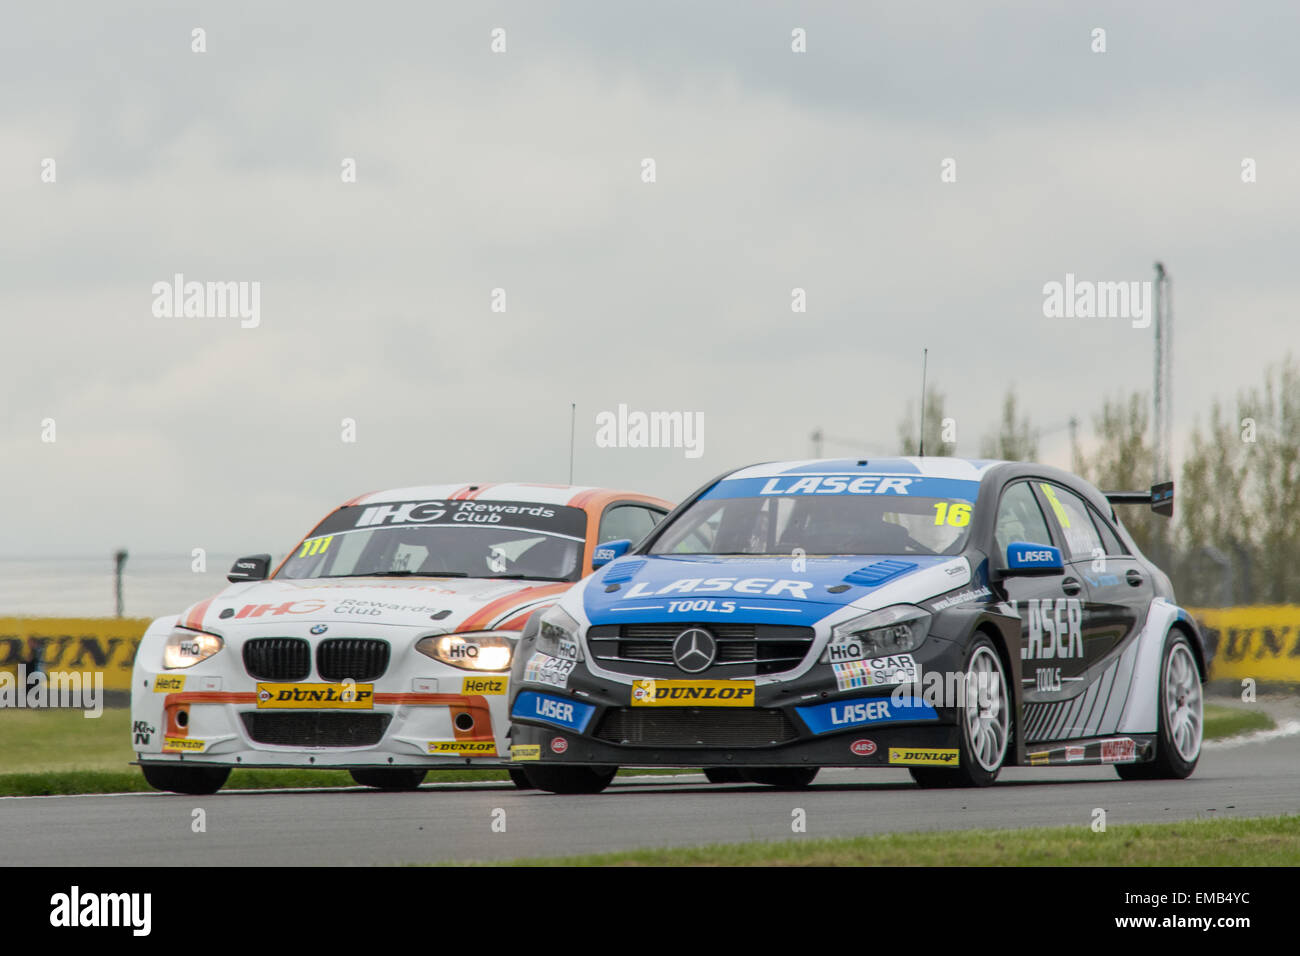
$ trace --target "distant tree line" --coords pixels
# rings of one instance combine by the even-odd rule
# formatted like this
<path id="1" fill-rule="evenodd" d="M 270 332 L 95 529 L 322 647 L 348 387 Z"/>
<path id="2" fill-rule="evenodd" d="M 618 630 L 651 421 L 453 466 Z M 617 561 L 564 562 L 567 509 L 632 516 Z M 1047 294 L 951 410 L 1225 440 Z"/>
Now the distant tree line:
<path id="1" fill-rule="evenodd" d="M 1165 519 L 1142 507 L 1120 506 L 1117 512 L 1141 550 L 1170 573 L 1181 601 L 1193 605 L 1300 603 L 1300 365 L 1291 355 L 1266 369 L 1261 381 L 1228 400 L 1215 398 L 1206 423 L 1195 424 L 1176 483 L 1174 519 Z M 1136 391 L 1105 398 L 1092 419 L 1094 437 L 1089 454 L 1077 446 L 1072 449 L 1076 471 L 1103 490 L 1143 490 L 1153 482 L 1156 456 L 1152 441 L 1149 395 Z M 1039 433 L 1021 411 L 1013 391 L 1006 392 L 999 424 L 980 439 L 980 457 L 1031 461 L 1037 458 Z M 954 430 L 944 431 L 945 394 L 933 386 L 925 398 L 925 452 L 932 455 L 957 455 Z M 911 404 L 898 428 L 902 454 L 917 454 L 917 410 Z"/>

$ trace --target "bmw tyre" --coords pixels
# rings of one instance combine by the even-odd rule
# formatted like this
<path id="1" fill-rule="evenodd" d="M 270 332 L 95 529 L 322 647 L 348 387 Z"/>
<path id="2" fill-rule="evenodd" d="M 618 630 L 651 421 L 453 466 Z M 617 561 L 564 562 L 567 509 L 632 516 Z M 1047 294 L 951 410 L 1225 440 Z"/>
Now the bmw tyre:
<path id="1" fill-rule="evenodd" d="M 613 779 L 618 769 L 613 767 L 564 766 L 530 766 L 523 771 L 532 787 L 557 794 L 594 794 L 603 791 Z"/>
<path id="2" fill-rule="evenodd" d="M 1161 676 L 1158 697 L 1158 735 L 1155 760 L 1139 764 L 1116 764 L 1116 772 L 1124 780 L 1161 779 L 1184 779 L 1193 772 L 1199 759 L 1203 730 L 1203 699 L 1199 669 L 1187 637 L 1179 631 L 1171 631 L 1167 637 L 1161 664 Z"/>
<path id="3" fill-rule="evenodd" d="M 426 776 L 427 770 L 402 768 L 366 768 L 350 770 L 350 774 L 357 784 L 385 791 L 410 791 L 418 789 Z"/>
<path id="4" fill-rule="evenodd" d="M 143 774 L 147 783 L 155 789 L 193 795 L 208 795 L 217 792 L 227 780 L 230 774 L 230 768 L 214 767 L 165 766 L 147 763 L 142 765 Z"/>
<path id="5" fill-rule="evenodd" d="M 960 709 L 959 762 L 957 768 L 910 767 L 910 774 L 919 785 L 926 788 L 981 787 L 993 784 L 1005 760 L 1012 732 L 1011 707 L 1004 666 L 994 644 L 986 636 L 979 636 L 972 645 L 966 660 L 965 698 Z"/>

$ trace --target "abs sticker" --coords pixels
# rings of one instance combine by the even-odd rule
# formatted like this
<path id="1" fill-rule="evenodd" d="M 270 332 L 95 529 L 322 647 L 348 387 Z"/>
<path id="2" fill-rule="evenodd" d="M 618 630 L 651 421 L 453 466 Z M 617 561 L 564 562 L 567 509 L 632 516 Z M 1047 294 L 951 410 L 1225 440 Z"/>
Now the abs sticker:
<path id="1" fill-rule="evenodd" d="M 568 742 L 564 737 L 556 736 L 551 740 L 550 745 L 551 750 L 556 754 L 562 754 L 566 752 L 568 748 Z"/>
<path id="2" fill-rule="evenodd" d="M 851 752 L 858 756 L 866 757 L 875 754 L 877 747 L 873 740 L 865 739 L 854 740 L 850 747 Z"/>
<path id="3" fill-rule="evenodd" d="M 889 748 L 889 763 L 893 765 L 931 765 L 956 766 L 959 762 L 959 751 L 955 749 L 909 748 Z"/>
<path id="4" fill-rule="evenodd" d="M 154 692 L 159 693 L 164 693 L 179 692 L 183 690 L 185 685 L 186 680 L 185 676 L 179 675 L 157 675 L 154 680 L 153 685 Z"/>
<path id="5" fill-rule="evenodd" d="M 202 752 L 205 748 L 206 742 L 200 739 L 169 737 L 164 738 L 163 752 Z"/>
<path id="6" fill-rule="evenodd" d="M 498 696 L 506 694 L 508 679 L 504 677 L 464 677 L 462 683 L 461 694 L 468 695 Z"/>
<path id="7" fill-rule="evenodd" d="M 540 753 L 541 749 L 540 745 L 513 745 L 510 750 L 511 761 L 535 761 L 540 760 Z"/>
<path id="8" fill-rule="evenodd" d="M 429 741 L 427 751 L 431 754 L 449 754 L 483 756 L 496 756 L 495 741 L 453 741 Z"/>

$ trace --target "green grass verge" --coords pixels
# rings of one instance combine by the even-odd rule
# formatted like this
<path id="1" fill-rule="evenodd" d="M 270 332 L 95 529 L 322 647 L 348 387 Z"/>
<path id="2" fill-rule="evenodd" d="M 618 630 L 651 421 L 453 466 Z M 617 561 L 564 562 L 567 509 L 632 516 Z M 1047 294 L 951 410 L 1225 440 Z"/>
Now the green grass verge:
<path id="1" fill-rule="evenodd" d="M 1204 738 L 1208 740 L 1225 738 L 1261 730 L 1272 729 L 1276 724 L 1266 712 L 1255 708 L 1241 707 L 1230 707 L 1207 703 L 1204 708 Z"/>
<path id="2" fill-rule="evenodd" d="M 1094 833 L 1088 825 L 1053 828 L 927 832 L 831 839 L 811 839 L 712 845 L 678 849 L 653 849 L 585 856 L 525 859 L 494 865 L 571 866 L 1229 866 L 1300 865 L 1300 815 L 1258 818 L 1203 820 L 1163 824 L 1113 825 L 1104 833 Z"/>
<path id="3" fill-rule="evenodd" d="M 90 793 L 150 792 L 140 770 L 129 765 L 136 757 L 130 746 L 130 716 L 127 708 L 105 709 L 99 718 L 84 718 L 80 711 L 48 710 L 11 710 L 0 712 L 0 796 L 56 795 Z M 278 770 L 236 769 L 225 786 L 229 789 L 264 789 L 356 786 L 348 772 L 337 770 Z M 425 782 L 507 781 L 506 770 L 430 770 Z M 627 771 L 621 773 L 677 773 L 673 770 Z"/>
<path id="4" fill-rule="evenodd" d="M 130 714 L 126 708 L 105 709 L 99 718 L 87 719 L 78 711 L 48 710 L 7 710 L 0 713 L 0 795 L 26 795 L 149 791 L 139 770 L 128 765 L 136 758 L 130 746 Z M 316 770 L 235 770 L 226 787 L 246 789 L 354 786 L 346 771 Z M 1205 712 L 1205 737 L 1210 740 L 1274 726 L 1267 714 L 1257 709 L 1207 705 Z M 457 781 L 498 781 L 508 779 L 504 770 L 449 770 L 430 772 L 426 782 Z M 626 770 L 620 774 L 674 774 L 681 770 Z"/>

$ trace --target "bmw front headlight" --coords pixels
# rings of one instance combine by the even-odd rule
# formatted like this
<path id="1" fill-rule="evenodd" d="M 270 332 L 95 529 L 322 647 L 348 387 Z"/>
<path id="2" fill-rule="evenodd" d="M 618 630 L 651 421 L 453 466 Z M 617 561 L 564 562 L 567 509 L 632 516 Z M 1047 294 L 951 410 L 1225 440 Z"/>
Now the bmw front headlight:
<path id="1" fill-rule="evenodd" d="M 416 649 L 427 656 L 460 669 L 495 672 L 508 670 L 511 665 L 514 648 L 518 635 L 514 632 L 486 631 L 482 632 L 464 632 L 427 636 L 417 642 Z"/>
<path id="2" fill-rule="evenodd" d="M 580 625 L 558 605 L 554 605 L 543 613 L 539 620 L 539 629 L 534 648 L 543 654 L 567 660 L 580 661 L 584 659 L 580 637 Z"/>
<path id="3" fill-rule="evenodd" d="M 865 614 L 832 627 L 831 640 L 822 656 L 822 662 L 827 663 L 860 657 L 868 658 L 912 651 L 921 645 L 928 633 L 932 616 L 925 609 L 912 605 L 896 605 Z M 837 645 L 841 648 L 839 653 L 832 651 Z"/>
<path id="4" fill-rule="evenodd" d="M 163 669 L 173 669 L 188 668 L 218 653 L 224 646 L 224 640 L 217 635 L 177 626 L 168 637 L 163 649 Z"/>

